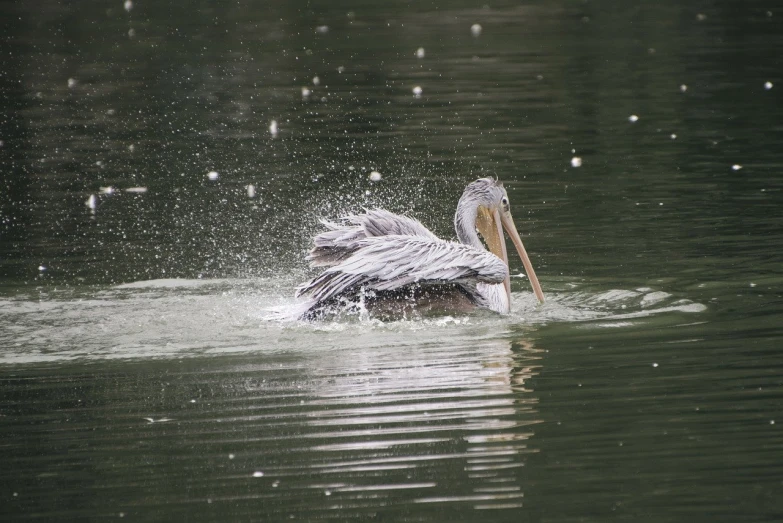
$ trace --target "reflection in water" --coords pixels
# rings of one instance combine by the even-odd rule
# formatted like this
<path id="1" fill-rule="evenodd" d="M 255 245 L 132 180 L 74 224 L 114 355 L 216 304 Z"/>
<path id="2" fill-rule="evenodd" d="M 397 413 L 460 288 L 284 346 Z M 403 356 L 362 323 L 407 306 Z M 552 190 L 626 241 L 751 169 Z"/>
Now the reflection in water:
<path id="1" fill-rule="evenodd" d="M 4 394 L 0 404 L 3 437 L 25 432 L 26 438 L 5 438 L 8 456 L 0 475 L 0 482 L 21 495 L 12 509 L 17 513 L 35 514 L 37 506 L 57 506 L 58 490 L 50 488 L 54 481 L 70 491 L 70 506 L 57 509 L 60 517 L 84 517 L 90 514 L 125 514 L 153 520 L 163 504 L 171 517 L 209 520 L 231 514 L 270 520 L 320 518 L 326 508 L 338 519 L 385 513 L 395 518 L 416 507 L 433 506 L 439 515 L 432 520 L 466 519 L 465 509 L 494 509 L 493 519 L 510 519 L 522 504 L 525 488 L 524 470 L 534 426 L 541 422 L 534 393 L 526 383 L 540 371 L 542 353 L 523 335 L 464 338 L 454 325 L 439 331 L 433 326 L 426 343 L 413 331 L 391 338 L 376 330 L 375 335 L 384 345 L 359 343 L 346 347 L 330 347 L 328 332 L 320 331 L 321 343 L 284 352 L 265 352 L 260 341 L 253 352 L 184 358 L 108 360 L 100 353 L 75 365 L 61 361 L 47 371 L 19 365 L 14 373 L 0 376 Z M 100 364 L 100 374 L 90 370 Z"/>
<path id="2" fill-rule="evenodd" d="M 524 464 L 524 456 L 536 450 L 528 446 L 533 424 L 539 423 L 533 391 L 525 388 L 525 381 L 537 373 L 540 352 L 527 341 L 490 340 L 476 345 L 411 348 L 376 348 L 346 352 L 332 352 L 319 356 L 308 370 L 307 400 L 302 401 L 303 426 L 288 431 L 288 438 L 303 451 L 292 458 L 265 456 L 264 479 L 282 489 L 294 483 L 297 489 L 310 489 L 318 495 L 330 496 L 329 508 L 376 507 L 391 503 L 448 503 L 450 509 L 465 505 L 481 510 L 520 507 L 525 489 L 517 473 Z M 275 440 L 278 434 L 263 438 Z"/>

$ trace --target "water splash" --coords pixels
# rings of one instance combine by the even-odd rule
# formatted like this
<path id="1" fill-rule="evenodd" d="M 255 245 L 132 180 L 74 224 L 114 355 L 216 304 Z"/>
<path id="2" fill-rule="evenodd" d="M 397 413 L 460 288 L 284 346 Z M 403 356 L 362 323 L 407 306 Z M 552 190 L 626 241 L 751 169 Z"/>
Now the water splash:
<path id="1" fill-rule="evenodd" d="M 536 329 L 551 323 L 580 323 L 593 328 L 631 325 L 648 317 L 665 314 L 700 313 L 706 306 L 656 289 L 642 288 L 631 290 L 616 289 L 607 291 L 563 290 L 548 293 L 546 302 L 539 306 L 530 292 L 513 292 L 511 313 L 504 316 L 481 310 L 467 315 L 412 315 L 392 321 L 380 321 L 359 303 L 348 306 L 330 322 L 303 322 L 295 320 L 304 302 L 291 297 L 299 275 L 287 274 L 279 277 L 248 280 L 206 280 L 166 279 L 136 282 L 109 288 L 51 291 L 33 296 L 22 295 L 1 300 L 0 341 L 7 349 L 0 356 L 0 364 L 16 364 L 84 359 L 112 359 L 165 358 L 235 353 L 297 352 L 350 347 L 421 346 L 442 341 L 446 335 L 451 342 L 468 344 L 519 329 Z"/>

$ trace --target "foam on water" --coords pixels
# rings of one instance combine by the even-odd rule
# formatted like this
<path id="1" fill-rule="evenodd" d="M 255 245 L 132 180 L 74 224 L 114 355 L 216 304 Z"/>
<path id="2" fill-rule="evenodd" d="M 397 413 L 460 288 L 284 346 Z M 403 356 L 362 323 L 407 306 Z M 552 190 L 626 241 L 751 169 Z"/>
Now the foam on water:
<path id="1" fill-rule="evenodd" d="M 325 351 L 349 347 L 416 346 L 437 343 L 471 344 L 479 340 L 501 337 L 520 328 L 533 330 L 552 323 L 580 323 L 581 328 L 621 327 L 644 321 L 646 317 L 670 313 L 700 313 L 706 306 L 653 289 L 593 291 L 567 290 L 549 292 L 542 306 L 530 292 L 513 292 L 511 313 L 503 316 L 486 311 L 478 311 L 466 315 L 418 316 L 387 322 L 374 318 L 365 310 L 346 311 L 338 321 L 306 322 L 293 320 L 302 306 L 302 301 L 292 298 L 294 282 L 271 278 L 252 280 L 204 280 L 166 279 L 136 282 L 109 288 L 55 291 L 35 296 L 17 296 L 0 300 L 0 341 L 6 349 L 0 355 L 0 365 L 90 359 L 173 358 L 233 353 L 260 353 Z"/>

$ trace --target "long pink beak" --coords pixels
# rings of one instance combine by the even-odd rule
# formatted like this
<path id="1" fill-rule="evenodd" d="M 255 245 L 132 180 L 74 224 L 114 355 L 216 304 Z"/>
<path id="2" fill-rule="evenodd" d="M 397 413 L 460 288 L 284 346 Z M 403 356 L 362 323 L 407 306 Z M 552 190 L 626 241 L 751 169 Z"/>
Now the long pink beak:
<path id="1" fill-rule="evenodd" d="M 532 285 L 535 294 L 540 304 L 544 302 L 544 297 L 542 289 L 529 258 L 512 218 L 509 213 L 501 213 L 494 211 L 499 215 L 500 221 L 515 247 L 521 259 L 527 275 Z"/>

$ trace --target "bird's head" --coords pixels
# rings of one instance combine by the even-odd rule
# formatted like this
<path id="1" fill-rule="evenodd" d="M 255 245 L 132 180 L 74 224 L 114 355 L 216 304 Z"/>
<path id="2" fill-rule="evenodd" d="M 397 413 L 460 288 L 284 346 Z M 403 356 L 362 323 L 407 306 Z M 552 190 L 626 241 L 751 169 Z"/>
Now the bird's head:
<path id="1" fill-rule="evenodd" d="M 541 287 L 518 232 L 511 214 L 509 197 L 503 183 L 491 178 L 482 178 L 471 183 L 466 188 L 461 199 L 476 206 L 476 218 L 475 227 L 491 252 L 500 258 L 508 265 L 508 255 L 503 234 L 504 229 L 514 245 L 520 257 L 537 298 L 543 304 L 544 298 Z M 510 281 L 507 276 L 504 284 L 510 299 Z"/>

